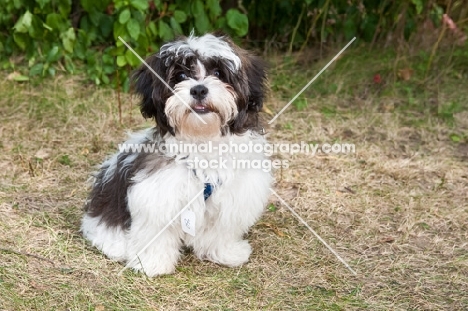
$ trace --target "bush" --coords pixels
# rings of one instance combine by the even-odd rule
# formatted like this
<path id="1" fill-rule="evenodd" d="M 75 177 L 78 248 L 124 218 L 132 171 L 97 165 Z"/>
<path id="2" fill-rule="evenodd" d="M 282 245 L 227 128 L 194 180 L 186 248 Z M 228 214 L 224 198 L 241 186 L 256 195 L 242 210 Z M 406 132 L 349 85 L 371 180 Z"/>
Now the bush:
<path id="1" fill-rule="evenodd" d="M 77 71 L 77 64 L 83 63 L 87 76 L 97 84 L 123 85 L 124 90 L 129 90 L 129 70 L 139 65 L 140 61 L 118 38 L 120 37 L 130 44 L 139 55 L 145 56 L 158 50 L 161 43 L 172 39 L 177 35 L 186 34 L 193 30 L 199 33 L 220 29 L 233 36 L 244 36 L 248 29 L 248 21 L 246 15 L 234 8 L 223 12 L 218 1 L 214 0 L 179 1 L 167 2 L 155 0 L 31 0 L 6 0 L 6 4 L 0 8 L 0 50 L 3 69 L 15 67 L 9 58 L 13 55 L 24 55 L 28 62 L 28 76 L 55 76 L 57 69 L 73 73 Z"/>
<path id="2" fill-rule="evenodd" d="M 466 20 L 467 10 L 463 0 L 400 0 L 394 1 L 352 0 L 296 0 L 244 1 L 225 0 L 223 9 L 218 0 L 174 0 L 170 1 L 154 0 L 3 0 L 4 4 L 0 9 L 0 61 L 3 69 L 15 69 L 15 63 L 27 64 L 27 76 L 19 76 L 18 80 L 26 80 L 34 76 L 54 76 L 57 70 L 69 72 L 85 71 L 86 75 L 97 84 L 109 84 L 115 87 L 122 86 L 125 91 L 129 89 L 129 71 L 141 62 L 118 38 L 122 38 L 132 46 L 137 53 L 143 57 L 158 50 L 161 44 L 180 34 L 187 34 L 194 30 L 199 34 L 219 29 L 236 38 L 245 36 L 250 28 L 248 39 L 252 44 L 262 48 L 274 41 L 274 48 L 293 50 L 301 49 L 310 44 L 348 40 L 355 36 L 369 42 L 385 41 L 390 37 L 399 40 L 408 39 L 424 21 L 431 20 L 437 27 L 445 10 L 450 6 L 450 13 L 455 21 Z"/>
<path id="3" fill-rule="evenodd" d="M 309 44 L 349 41 L 355 36 L 362 40 L 369 42 L 385 41 L 389 37 L 399 40 L 407 40 L 425 20 L 431 20 L 436 26 L 440 25 L 443 12 L 449 7 L 455 21 L 465 19 L 467 14 L 465 0 L 398 0 L 394 1 L 354 0 L 293 0 L 289 1 L 277 0 L 266 1 L 244 0 L 244 5 L 248 13 L 248 17 L 251 25 L 249 32 L 253 41 L 263 44 L 265 39 L 270 40 L 274 38 L 274 47 L 292 50 L 299 49 Z"/>

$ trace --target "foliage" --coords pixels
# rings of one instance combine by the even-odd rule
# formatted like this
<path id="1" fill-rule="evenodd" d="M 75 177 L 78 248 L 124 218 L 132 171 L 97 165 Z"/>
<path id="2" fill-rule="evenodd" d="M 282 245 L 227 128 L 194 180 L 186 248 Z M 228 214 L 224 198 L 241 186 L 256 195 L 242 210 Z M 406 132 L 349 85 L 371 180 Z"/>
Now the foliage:
<path id="1" fill-rule="evenodd" d="M 254 42 L 262 43 L 274 40 L 274 47 L 289 48 L 289 51 L 302 48 L 311 43 L 340 42 L 344 40 L 348 41 L 355 36 L 367 42 L 377 42 L 390 38 L 407 40 L 421 26 L 424 21 L 430 20 L 437 26 L 441 23 L 442 14 L 450 10 L 451 17 L 456 21 L 466 20 L 468 14 L 464 0 L 401 0 L 397 1 L 387 0 L 382 1 L 364 0 L 293 0 L 289 1 L 277 0 L 265 1 L 243 0 L 247 12 L 250 24 L 250 35 Z"/>
<path id="2" fill-rule="evenodd" d="M 233 36 L 244 36 L 248 29 L 248 18 L 235 7 L 223 12 L 219 2 L 215 0 L 203 0 L 189 1 L 177 0 L 170 3 L 157 0 L 81 0 L 77 1 L 67 0 L 6 0 L 5 6 L 0 7 L 0 58 L 3 69 L 14 69 L 15 65 L 11 60 L 12 55 L 25 55 L 28 65 L 28 76 L 54 76 L 57 70 L 64 70 L 71 73 L 84 69 L 88 77 L 97 84 L 110 84 L 116 87 L 123 85 L 125 91 L 129 89 L 128 72 L 140 64 L 139 59 L 120 41 L 119 37 L 129 43 L 137 53 L 143 57 L 158 50 L 161 43 L 172 39 L 178 35 L 190 33 L 193 29 L 197 34 L 220 29 Z M 86 66 L 77 66 L 80 62 Z"/>
<path id="3" fill-rule="evenodd" d="M 274 48 L 287 49 L 291 52 L 319 42 L 340 42 L 355 37 L 372 43 L 392 38 L 396 40 L 408 39 L 424 21 L 431 20 L 436 26 L 440 23 L 442 14 L 448 10 L 455 21 L 466 21 L 468 12 L 461 0 L 400 0 L 396 1 L 346 0 L 286 0 L 259 1 L 249 0 L 223 2 L 223 8 L 218 0 L 173 0 L 169 1 L 157 0 L 4 0 L 4 5 L 0 7 L 0 65 L 2 69 L 15 70 L 19 64 L 22 74 L 15 72 L 13 80 L 24 81 L 36 76 L 54 76 L 57 71 L 73 73 L 84 72 L 95 84 L 107 84 L 129 90 L 129 71 L 140 64 L 140 60 L 120 41 L 119 36 L 128 43 L 142 57 L 157 51 L 162 43 L 182 34 L 188 34 L 193 30 L 198 34 L 219 29 L 236 38 L 248 36 L 249 42 L 262 48 L 274 41 Z"/>

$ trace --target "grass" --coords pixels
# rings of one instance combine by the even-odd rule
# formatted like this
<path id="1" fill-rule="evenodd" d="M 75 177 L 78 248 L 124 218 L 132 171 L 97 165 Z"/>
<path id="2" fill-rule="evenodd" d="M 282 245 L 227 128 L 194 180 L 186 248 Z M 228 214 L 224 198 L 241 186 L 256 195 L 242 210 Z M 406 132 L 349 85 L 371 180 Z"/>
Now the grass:
<path id="1" fill-rule="evenodd" d="M 109 260 L 85 242 L 78 231 L 90 173 L 124 139 L 126 130 L 135 130 L 149 126 L 139 115 L 136 98 L 121 94 L 123 116 L 119 123 L 116 92 L 88 85 L 75 77 L 58 77 L 35 86 L 8 81 L 4 72 L 0 85 L 1 136 L 0 160 L 0 310 L 356 310 L 466 310 L 468 306 L 468 217 L 467 192 L 468 126 L 466 70 L 452 59 L 448 66 L 443 55 L 436 59 L 428 78 L 423 71 L 426 60 L 419 52 L 402 58 L 400 52 L 372 51 L 360 47 L 347 53 L 309 88 L 269 129 L 271 141 L 328 143 L 348 142 L 356 145 L 355 154 L 276 155 L 290 162 L 290 168 L 277 171 L 275 189 L 359 274 L 353 277 L 273 195 L 263 217 L 248 235 L 254 250 L 248 265 L 234 269 L 196 260 L 190 252 L 184 254 L 175 274 L 151 279 L 127 270 L 120 278 L 117 274 L 123 266 Z M 272 58 L 271 95 L 266 104 L 267 118 L 271 118 L 327 61 L 309 58 L 307 54 Z M 398 77 L 398 69 L 414 68 L 413 76 L 407 81 Z M 383 83 L 376 84 L 372 79 L 380 73 Z"/>

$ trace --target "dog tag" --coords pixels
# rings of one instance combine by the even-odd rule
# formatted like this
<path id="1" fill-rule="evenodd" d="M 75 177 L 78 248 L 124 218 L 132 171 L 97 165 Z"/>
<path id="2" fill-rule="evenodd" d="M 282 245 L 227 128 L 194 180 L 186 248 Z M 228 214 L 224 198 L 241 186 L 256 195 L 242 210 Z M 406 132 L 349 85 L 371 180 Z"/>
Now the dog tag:
<path id="1" fill-rule="evenodd" d="M 189 210 L 185 210 L 182 214 L 181 216 L 181 220 L 182 230 L 187 233 L 193 236 L 195 236 L 195 214 L 193 211 Z"/>

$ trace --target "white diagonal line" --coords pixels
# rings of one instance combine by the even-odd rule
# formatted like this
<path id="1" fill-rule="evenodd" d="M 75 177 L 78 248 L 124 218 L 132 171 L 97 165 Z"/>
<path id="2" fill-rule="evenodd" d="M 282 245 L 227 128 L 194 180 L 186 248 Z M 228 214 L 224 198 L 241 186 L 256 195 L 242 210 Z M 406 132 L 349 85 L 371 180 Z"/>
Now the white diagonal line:
<path id="1" fill-rule="evenodd" d="M 337 252 L 332 249 L 312 228 L 288 205 L 274 190 L 270 188 L 271 192 L 280 200 L 282 204 L 288 208 L 293 214 L 295 216 L 310 230 L 321 243 L 325 246 L 345 265 L 347 269 L 353 273 L 355 275 L 357 275 L 357 273 L 339 256 Z"/>
<path id="2" fill-rule="evenodd" d="M 296 95 L 293 99 L 291 99 L 281 111 L 274 116 L 272 120 L 267 123 L 270 124 L 274 122 L 278 116 L 284 112 L 289 106 L 295 100 L 310 86 L 310 84 L 314 82 L 331 64 L 333 62 L 349 47 L 356 38 L 357 37 L 354 37 L 334 58 L 313 78 L 312 78 L 306 86 L 298 93 Z"/>
<path id="3" fill-rule="evenodd" d="M 194 198 L 188 202 L 186 206 L 175 216 L 170 220 L 168 224 L 157 233 L 136 255 L 133 259 L 128 262 L 127 263 L 125 267 L 118 273 L 119 276 L 129 267 L 132 262 L 139 258 L 140 255 L 158 238 L 172 223 L 175 220 L 184 212 L 186 208 L 190 206 L 198 197 L 200 195 L 204 192 L 204 188 L 198 193 L 196 194 Z"/>
<path id="4" fill-rule="evenodd" d="M 180 97 L 162 78 L 148 65 L 146 61 L 137 54 L 128 43 L 119 36 L 119 40 L 140 60 L 160 81 L 188 108 L 189 108 L 191 112 L 195 114 L 195 115 L 202 123 L 206 125 L 207 123 L 191 108 L 189 104 Z"/>

